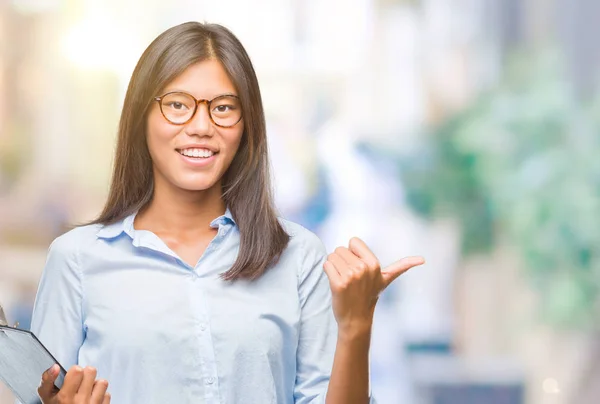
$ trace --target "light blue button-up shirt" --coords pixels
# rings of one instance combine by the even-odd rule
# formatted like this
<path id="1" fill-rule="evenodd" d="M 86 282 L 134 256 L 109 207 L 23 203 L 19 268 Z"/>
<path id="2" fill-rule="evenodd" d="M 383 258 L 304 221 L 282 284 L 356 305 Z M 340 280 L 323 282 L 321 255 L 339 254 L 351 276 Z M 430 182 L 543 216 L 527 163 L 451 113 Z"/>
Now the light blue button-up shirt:
<path id="1" fill-rule="evenodd" d="M 97 367 L 99 378 L 107 378 L 113 404 L 220 403 L 268 404 L 273 403 L 324 403 L 330 375 L 337 336 L 336 324 L 331 307 L 331 293 L 327 277 L 322 268 L 326 255 L 323 244 L 313 233 L 298 225 L 284 220 L 280 221 L 292 239 L 278 262 L 257 281 L 238 281 L 231 283 L 221 280 L 219 275 L 231 267 L 237 257 L 240 232 L 228 211 L 210 224 L 219 231 L 194 268 L 186 264 L 153 232 L 134 229 L 134 214 L 110 226 L 90 225 L 76 228 L 56 239 L 51 245 L 35 302 L 32 330 L 66 369 L 75 364 Z"/>

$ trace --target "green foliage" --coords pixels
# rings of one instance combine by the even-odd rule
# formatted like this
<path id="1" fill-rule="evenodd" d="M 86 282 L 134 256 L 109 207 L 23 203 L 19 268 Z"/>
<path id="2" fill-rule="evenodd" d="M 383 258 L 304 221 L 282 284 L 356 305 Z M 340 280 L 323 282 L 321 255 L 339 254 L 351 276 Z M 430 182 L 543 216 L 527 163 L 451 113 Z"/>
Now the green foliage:
<path id="1" fill-rule="evenodd" d="M 558 68 L 558 59 L 550 57 L 534 58 L 530 56 L 516 60 L 499 87 L 482 97 L 471 107 L 430 133 L 421 152 L 402 166 L 402 175 L 410 205 L 418 212 L 428 217 L 450 215 L 457 217 L 463 228 L 465 254 L 488 251 L 493 247 L 497 236 L 502 236 L 516 246 L 526 265 L 533 284 L 540 293 L 543 318 L 560 327 L 591 327 L 600 311 L 600 103 L 584 104 L 576 100 Z"/>

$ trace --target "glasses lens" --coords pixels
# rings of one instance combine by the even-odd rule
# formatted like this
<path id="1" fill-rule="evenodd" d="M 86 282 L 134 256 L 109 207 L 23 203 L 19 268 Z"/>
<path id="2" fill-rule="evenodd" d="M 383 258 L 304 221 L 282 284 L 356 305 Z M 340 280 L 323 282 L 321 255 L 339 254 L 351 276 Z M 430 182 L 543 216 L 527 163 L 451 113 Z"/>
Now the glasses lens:
<path id="1" fill-rule="evenodd" d="M 242 112 L 240 103 L 237 97 L 224 95 L 216 98 L 211 103 L 211 110 L 210 112 L 213 120 L 217 125 L 226 126 L 232 126 L 239 122 L 241 118 Z"/>
<path id="2" fill-rule="evenodd" d="M 190 95 L 183 93 L 171 93 L 162 97 L 161 104 L 161 108 L 164 115 L 168 120 L 174 123 L 183 123 L 189 120 L 193 115 L 196 104 L 195 100 Z"/>

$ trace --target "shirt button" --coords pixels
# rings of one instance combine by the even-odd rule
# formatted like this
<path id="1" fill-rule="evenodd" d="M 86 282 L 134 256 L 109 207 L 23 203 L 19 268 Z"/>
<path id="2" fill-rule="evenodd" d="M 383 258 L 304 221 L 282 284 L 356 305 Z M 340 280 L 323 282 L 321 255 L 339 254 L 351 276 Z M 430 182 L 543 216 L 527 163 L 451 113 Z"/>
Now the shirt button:
<path id="1" fill-rule="evenodd" d="M 214 383 L 215 379 L 213 377 L 209 377 L 208 379 L 207 377 L 206 384 L 210 384 L 209 385 Z"/>
<path id="2" fill-rule="evenodd" d="M 204 324 L 200 324 L 200 328 L 203 332 L 206 328 L 206 325 Z"/>

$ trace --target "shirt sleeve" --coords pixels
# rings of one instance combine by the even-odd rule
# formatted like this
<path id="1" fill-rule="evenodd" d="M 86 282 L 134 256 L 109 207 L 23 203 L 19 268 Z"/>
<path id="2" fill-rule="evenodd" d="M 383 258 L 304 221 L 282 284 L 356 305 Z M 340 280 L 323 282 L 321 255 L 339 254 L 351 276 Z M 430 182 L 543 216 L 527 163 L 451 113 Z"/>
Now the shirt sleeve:
<path id="1" fill-rule="evenodd" d="M 52 243 L 49 249 L 46 262 L 38 288 L 33 311 L 31 330 L 66 370 L 78 363 L 78 353 L 84 339 L 83 317 L 82 310 L 82 288 L 81 275 L 77 259 L 76 245 L 65 236 L 61 236 Z"/>
<path id="2" fill-rule="evenodd" d="M 313 235 L 305 247 L 299 280 L 299 300 L 301 309 L 299 338 L 296 359 L 296 382 L 294 390 L 295 404 L 313 404 L 324 403 L 332 367 L 336 341 L 337 328 L 331 307 L 331 293 L 327 277 L 322 267 L 326 259 L 325 246 Z"/>
<path id="3" fill-rule="evenodd" d="M 299 339 L 297 351 L 297 369 L 294 396 L 295 404 L 325 404 L 326 395 L 332 369 L 337 339 L 337 324 L 332 309 L 332 297 L 328 278 L 323 268 L 327 255 L 325 245 L 313 234 L 306 248 L 299 281 L 299 295 L 301 311 Z M 376 404 L 372 394 L 370 400 L 371 404 Z"/>

